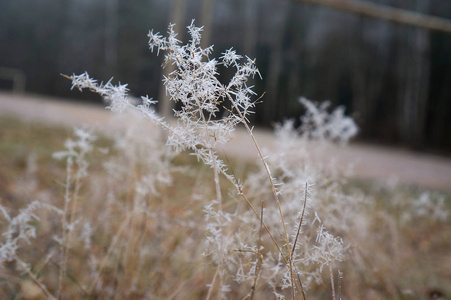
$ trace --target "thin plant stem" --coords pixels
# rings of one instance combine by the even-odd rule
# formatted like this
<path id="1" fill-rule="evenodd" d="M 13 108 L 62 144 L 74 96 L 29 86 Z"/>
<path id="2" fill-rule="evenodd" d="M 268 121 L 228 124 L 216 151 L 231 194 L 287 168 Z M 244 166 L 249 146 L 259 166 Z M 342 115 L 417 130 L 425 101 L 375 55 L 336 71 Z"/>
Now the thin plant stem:
<path id="1" fill-rule="evenodd" d="M 336 296 L 334 282 L 334 277 L 333 272 L 332 265 L 330 262 L 329 266 L 330 278 L 331 282 L 332 294 L 332 299 L 335 300 L 336 300 Z"/>
<path id="2" fill-rule="evenodd" d="M 263 223 L 264 207 L 264 203 L 263 200 L 261 206 L 260 225 L 259 234 L 259 238 L 257 246 L 257 253 L 258 259 L 255 271 L 255 275 L 253 285 L 251 289 L 251 291 L 250 300 L 253 300 L 257 285 L 258 278 L 262 263 L 263 257 L 260 250 L 262 242 L 262 233 Z"/>
<path id="3" fill-rule="evenodd" d="M 341 300 L 341 294 L 342 284 L 343 274 L 339 269 L 338 272 L 338 300 Z"/>
<path id="4" fill-rule="evenodd" d="M 219 271 L 219 265 L 216 269 L 215 273 L 213 277 L 212 282 L 210 285 L 207 295 L 205 299 L 208 300 L 210 299 L 212 293 L 212 289 L 213 290 L 217 275 L 218 275 Z"/>
<path id="5" fill-rule="evenodd" d="M 356 247 L 356 253 L 357 251 L 363 260 L 374 273 L 376 276 L 376 277 L 382 286 L 385 291 L 385 292 L 389 298 L 390 299 L 396 299 L 399 297 L 396 297 L 390 289 L 383 277 L 377 269 L 373 265 L 370 261 L 369 259 L 363 252 L 360 248 Z"/>
<path id="6" fill-rule="evenodd" d="M 213 150 L 210 150 L 210 154 L 213 166 L 214 176 L 215 187 L 216 193 L 216 197 L 218 202 L 219 208 L 219 210 L 222 214 L 222 197 L 220 185 L 219 176 L 219 171 L 216 160 Z"/>
<path id="7" fill-rule="evenodd" d="M 74 221 L 74 217 L 77 205 L 78 196 L 81 184 L 80 183 L 81 178 L 79 172 L 77 172 L 75 178 L 74 190 L 72 194 L 72 199 L 70 200 L 72 203 L 70 210 L 70 216 L 69 221 L 70 222 L 65 225 L 70 226 Z M 64 253 L 65 251 L 64 258 L 64 263 L 63 276 L 66 276 L 67 268 L 68 251 L 72 233 L 73 232 L 67 229 L 66 240 L 64 244 Z"/>
<path id="8" fill-rule="evenodd" d="M 298 228 L 296 236 L 293 244 L 293 248 L 292 248 L 290 260 L 292 260 L 294 256 L 294 254 L 296 247 L 297 241 L 300 234 L 303 221 L 305 213 L 306 205 L 308 198 L 308 190 L 307 192 L 308 186 L 308 182 L 305 183 L 304 202 L 301 217 Z"/>
<path id="9" fill-rule="evenodd" d="M 273 181 L 272 176 L 266 161 L 261 151 L 261 149 L 253 134 L 252 130 L 249 126 L 245 118 L 234 100 L 229 93 L 226 93 L 227 96 L 237 112 L 241 120 L 249 134 L 257 150 L 259 156 L 264 166 L 270 182 L 271 186 L 279 211 L 284 231 L 285 238 L 286 242 L 288 255 L 290 255 L 290 251 L 288 235 L 284 219 L 283 214 L 280 203 L 277 190 Z"/>
<path id="10" fill-rule="evenodd" d="M 239 189 L 241 197 L 243 197 L 243 198 L 249 206 L 260 221 L 263 226 L 268 234 L 271 238 L 274 244 L 278 250 L 280 254 L 286 265 L 289 265 L 289 257 L 287 258 L 278 243 L 265 223 L 261 220 L 260 216 L 250 201 L 241 190 L 242 189 Z M 299 285 L 297 281 L 295 281 L 298 292 L 302 295 L 303 299 L 305 299 L 305 298 L 302 287 Z"/>
<path id="11" fill-rule="evenodd" d="M 64 206 L 62 218 L 62 237 L 61 244 L 60 265 L 58 280 L 58 287 L 56 296 L 59 300 L 63 287 L 63 281 L 65 276 L 66 268 L 66 254 L 67 254 L 66 250 L 67 244 L 68 226 L 67 213 L 68 215 L 69 204 L 71 200 L 71 194 L 70 190 L 71 188 L 72 174 L 72 170 L 73 162 L 72 157 L 68 157 L 66 164 L 66 180 L 65 187 Z"/>
<path id="12" fill-rule="evenodd" d="M 91 295 L 92 292 L 99 279 L 107 260 L 111 254 L 111 253 L 119 239 L 119 237 L 125 229 L 127 226 L 129 222 L 129 217 L 126 218 L 126 219 L 121 225 L 119 229 L 114 237 L 112 242 L 108 250 L 106 255 L 103 259 L 100 265 L 99 270 L 96 277 L 92 282 L 89 288 L 88 289 L 88 295 Z"/>
<path id="13" fill-rule="evenodd" d="M 182 283 L 179 286 L 179 287 L 174 290 L 166 299 L 166 300 L 170 300 L 175 299 L 177 295 L 181 292 L 183 288 L 189 281 L 193 279 L 193 276 L 200 272 L 201 268 L 198 268 L 191 276 L 191 278 L 187 279 Z"/>
<path id="14" fill-rule="evenodd" d="M 295 280 L 292 263 L 297 243 L 298 238 L 300 234 L 302 226 L 306 208 L 306 204 L 308 199 L 308 182 L 305 182 L 304 195 L 304 202 L 302 210 L 301 218 L 299 223 L 297 231 L 293 245 L 290 258 L 290 264 L 291 268 L 290 269 L 292 282 L 295 281 Z M 294 298 L 294 287 L 292 284 L 292 288 L 293 300 Z M 301 294 L 302 296 L 303 294 L 303 289 Z M 301 283 L 301 287 L 302 289 L 302 285 Z"/>
<path id="15" fill-rule="evenodd" d="M 279 199 L 277 190 L 274 183 L 269 167 L 261 151 L 261 149 L 253 134 L 252 130 L 249 126 L 245 118 L 240 110 L 238 106 L 229 93 L 225 93 L 229 99 L 233 106 L 237 112 L 241 120 L 249 134 L 257 150 L 259 156 L 264 166 L 269 179 L 274 196 L 278 207 L 281 220 L 283 226 L 286 243 L 288 257 L 291 257 L 291 252 L 289 244 L 289 240 L 284 218 Z M 292 264 L 285 259 L 285 261 L 289 267 L 292 274 L 293 270 Z M 299 287 L 296 280 L 296 285 L 298 290 L 301 294 L 302 287 Z M 282 253 L 281 249 L 278 250 Z M 293 298 L 294 296 L 294 290 L 293 292 Z"/>
<path id="16" fill-rule="evenodd" d="M 259 220 L 271 238 L 274 244 L 277 248 L 282 258 L 286 264 L 288 264 L 288 260 L 277 241 L 276 240 L 267 226 L 260 217 L 260 216 L 248 198 L 242 193 L 241 192 L 241 197 L 243 197 L 243 198 L 252 210 L 256 215 Z"/>
<path id="17" fill-rule="evenodd" d="M 21 266 L 30 277 L 38 286 L 43 293 L 45 294 L 48 299 L 56 300 L 57 298 L 50 293 L 43 283 L 42 284 L 38 278 L 37 278 L 35 274 L 33 274 L 27 264 L 20 259 L 16 254 L 13 254 L 15 259 Z"/>
<path id="18" fill-rule="evenodd" d="M 220 213 L 221 217 L 223 215 L 222 206 L 222 197 L 219 178 L 219 172 L 216 160 L 216 157 L 215 157 L 212 149 L 210 149 L 210 154 L 213 166 L 216 195 L 218 203 L 218 209 Z M 209 290 L 209 294 L 210 294 L 215 281 L 217 275 L 219 271 L 219 268 L 222 268 L 224 263 L 224 241 L 223 234 L 221 234 L 220 237 L 220 254 L 217 269 L 215 276 L 212 281 L 211 286 Z M 221 232 L 223 226 L 221 222 L 220 227 L 221 225 Z"/>

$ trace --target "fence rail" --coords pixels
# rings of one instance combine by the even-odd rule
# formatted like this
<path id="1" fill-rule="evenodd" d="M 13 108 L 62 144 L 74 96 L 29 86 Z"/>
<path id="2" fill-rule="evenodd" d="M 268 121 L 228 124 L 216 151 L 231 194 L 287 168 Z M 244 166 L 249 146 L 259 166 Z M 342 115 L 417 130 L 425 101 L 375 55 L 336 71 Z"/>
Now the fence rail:
<path id="1" fill-rule="evenodd" d="M 396 8 L 385 5 L 377 4 L 364 1 L 336 0 L 295 0 L 293 1 L 326 6 L 335 9 L 372 18 L 378 19 L 409 26 L 443 32 L 451 35 L 451 20 L 434 16 L 424 14 L 403 9 Z"/>

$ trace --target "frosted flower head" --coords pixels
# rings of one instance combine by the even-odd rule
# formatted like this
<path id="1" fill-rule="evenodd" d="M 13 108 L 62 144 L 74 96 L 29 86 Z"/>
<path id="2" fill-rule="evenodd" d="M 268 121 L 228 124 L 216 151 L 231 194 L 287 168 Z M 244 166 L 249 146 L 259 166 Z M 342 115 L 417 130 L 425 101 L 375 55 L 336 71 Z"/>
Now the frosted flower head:
<path id="1" fill-rule="evenodd" d="M 70 78 L 72 79 L 72 84 L 71 89 L 75 88 L 75 87 L 79 89 L 81 92 L 83 88 L 93 89 L 97 84 L 97 80 L 91 78 L 87 72 L 86 72 L 79 75 L 77 75 L 73 74 Z"/>
<path id="2" fill-rule="evenodd" d="M 236 66 L 238 62 L 242 57 L 242 56 L 236 54 L 236 51 L 231 48 L 227 50 L 226 51 L 220 59 L 222 59 L 222 61 L 226 67 L 233 65 Z"/>
<path id="3" fill-rule="evenodd" d="M 358 133 L 358 128 L 353 119 L 344 115 L 344 107 L 339 107 L 330 113 L 327 111 L 330 104 L 328 101 L 318 104 L 312 102 L 305 98 L 301 98 L 299 103 L 303 104 L 306 109 L 306 114 L 301 119 L 302 123 L 301 132 L 304 136 L 308 138 L 345 144 Z"/>
<path id="4" fill-rule="evenodd" d="M 147 36 L 149 37 L 149 47 L 152 53 L 154 50 L 154 48 L 156 48 L 158 52 L 157 51 L 157 55 L 159 54 L 159 50 L 161 49 L 165 49 L 167 41 L 163 36 L 158 33 L 154 33 L 152 29 L 148 34 Z"/>

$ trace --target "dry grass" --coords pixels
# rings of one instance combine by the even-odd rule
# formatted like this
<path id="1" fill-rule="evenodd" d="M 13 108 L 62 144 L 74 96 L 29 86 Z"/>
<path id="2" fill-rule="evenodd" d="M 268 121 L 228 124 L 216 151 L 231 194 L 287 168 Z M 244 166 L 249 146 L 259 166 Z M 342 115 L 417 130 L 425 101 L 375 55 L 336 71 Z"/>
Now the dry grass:
<path id="1" fill-rule="evenodd" d="M 132 159 L 134 155 L 120 158 L 128 169 L 118 180 L 105 173 L 102 163 L 119 155 L 118 149 L 106 154 L 94 151 L 89 156 L 89 177 L 83 179 L 74 215 L 81 220 L 73 231 L 67 258 L 67 270 L 62 286 L 61 298 L 72 299 L 90 298 L 167 299 L 205 299 L 209 290 L 208 286 L 215 273 L 215 265 L 201 252 L 205 251 L 204 240 L 206 234 L 204 216 L 205 201 L 215 197 L 215 188 L 210 169 L 199 163 L 191 156 L 184 154 L 173 159 L 171 165 L 172 184 L 158 184 L 158 194 L 148 194 L 137 203 L 134 187 L 137 179 L 146 172 L 145 167 Z M 444 299 L 450 296 L 451 262 L 448 255 L 451 248 L 450 220 L 438 221 L 427 215 L 419 216 L 409 210 L 411 199 L 418 199 L 423 191 L 403 186 L 391 187 L 376 185 L 366 182 L 351 182 L 341 186 L 342 193 L 359 199 L 360 215 L 349 216 L 352 224 L 365 224 L 366 228 L 354 228 L 348 232 L 340 232 L 340 228 L 327 226 L 350 244 L 345 260 L 338 267 L 344 274 L 340 284 L 336 278 L 336 287 L 346 299 L 431 299 L 429 294 L 442 292 Z M 65 165 L 51 158 L 52 153 L 63 148 L 63 141 L 70 136 L 69 130 L 2 118 L 0 122 L 0 199 L 12 217 L 30 201 L 37 200 L 62 208 L 64 191 Z M 37 230 L 37 236 L 31 244 L 21 243 L 18 253 L 22 261 L 29 263 L 31 271 L 54 296 L 57 290 L 60 265 L 59 248 L 53 237 L 61 231 L 58 215 L 53 211 L 42 210 L 37 213 L 41 219 L 32 221 Z M 16 270 L 17 261 L 5 264 L 1 269 L 0 297 L 6 299 L 42 299 L 42 292 L 30 275 Z M 232 212 L 245 205 L 228 191 L 227 180 L 220 179 L 224 195 L 224 210 Z M 329 298 L 331 294 L 330 285 L 325 283 L 307 291 L 308 299 Z M 237 299 L 248 295 L 251 285 L 232 283 L 228 298 Z M 254 299 L 273 299 L 272 291 L 260 279 Z M 83 239 L 83 225 L 87 223 L 93 228 L 89 246 Z M 104 138 L 97 141 L 99 148 L 114 146 L 111 139 Z M 449 211 L 451 204 L 448 194 L 443 208 Z M 258 205 L 261 196 L 256 196 L 251 200 Z M 265 250 L 272 245 L 265 239 Z M 255 230 L 257 239 L 260 234 L 258 225 Z M 333 222 L 332 216 L 323 222 Z M 365 223 L 359 223 L 359 218 L 365 218 Z M 233 227 L 239 232 L 239 223 Z M 2 221 L 2 228 L 7 225 Z"/>

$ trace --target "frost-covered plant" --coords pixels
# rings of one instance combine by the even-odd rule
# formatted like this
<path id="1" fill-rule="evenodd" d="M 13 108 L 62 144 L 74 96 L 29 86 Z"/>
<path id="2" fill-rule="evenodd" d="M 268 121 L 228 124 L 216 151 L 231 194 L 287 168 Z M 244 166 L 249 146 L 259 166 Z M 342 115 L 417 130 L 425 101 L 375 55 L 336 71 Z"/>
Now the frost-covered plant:
<path id="1" fill-rule="evenodd" d="M 219 60 L 208 58 L 212 51 L 212 46 L 205 49 L 200 48 L 200 40 L 202 27 L 196 27 L 193 22 L 188 28 L 191 38 L 188 44 L 182 46 L 173 29 L 174 25 L 170 25 L 167 39 L 152 31 L 148 34 L 150 50 L 165 51 L 164 65 L 173 64 L 177 68 L 164 79 L 164 84 L 171 100 L 182 104 L 180 110 L 173 112 L 178 122 L 174 125 L 167 123 L 154 112 L 153 105 L 157 102 L 147 97 L 142 97 L 142 104 L 134 107 L 127 96 L 127 85 L 114 86 L 110 81 L 105 84 L 99 84 L 86 73 L 72 76 L 73 86 L 81 89 L 88 88 L 102 95 L 109 104 L 111 110 L 121 112 L 127 107 L 133 107 L 149 119 L 162 125 L 170 134 L 167 144 L 173 146 L 177 151 L 188 149 L 202 161 L 233 180 L 233 176 L 227 173 L 227 168 L 217 155 L 217 146 L 230 140 L 230 135 L 238 123 L 247 123 L 247 117 L 252 111 L 254 104 L 250 97 L 255 94 L 251 87 L 247 86 L 247 79 L 259 73 L 254 61 L 247 57 L 243 58 L 232 49 L 227 50 Z M 235 74 L 227 85 L 219 83 L 217 69 L 218 65 L 235 68 Z M 219 119 L 219 114 L 224 106 L 230 107 Z"/>
<path id="2" fill-rule="evenodd" d="M 88 175 L 87 169 L 89 164 L 86 159 L 86 155 L 93 149 L 92 143 L 96 138 L 92 133 L 86 130 L 80 128 L 73 130 L 77 140 L 67 139 L 65 143 L 65 150 L 57 152 L 53 154 L 54 158 L 59 159 L 65 159 L 66 165 L 66 179 L 65 186 L 64 205 L 61 217 L 62 232 L 61 235 L 55 235 L 54 239 L 59 243 L 61 248 L 60 263 L 60 268 L 58 284 L 57 298 L 59 298 L 63 288 L 63 282 L 66 275 L 67 261 L 68 251 L 70 247 L 71 238 L 76 226 L 81 221 L 75 217 L 78 200 L 78 196 L 81 186 L 81 180 Z"/>
<path id="3" fill-rule="evenodd" d="M 11 217 L 3 206 L 0 205 L 0 210 L 2 213 L 8 224 L 7 229 L 2 235 L 3 239 L 0 243 L 0 267 L 3 268 L 6 262 L 16 262 L 16 269 L 20 272 L 27 274 L 49 299 L 55 299 L 44 284 L 32 270 L 30 265 L 21 258 L 18 252 L 23 243 L 30 245 L 36 237 L 36 228 L 34 222 L 39 221 L 36 211 L 43 208 L 57 210 L 56 208 L 39 202 L 40 201 L 34 201 L 28 205 L 25 209 L 21 209 L 19 213 L 15 217 Z"/>
<path id="4" fill-rule="evenodd" d="M 310 101 L 305 98 L 301 98 L 300 101 L 306 109 L 306 113 L 301 117 L 302 125 L 300 128 L 301 133 L 307 138 L 337 142 L 346 143 L 357 134 L 358 128 L 353 119 L 344 115 L 345 108 L 341 106 L 337 107 L 330 114 L 327 110 L 331 104 L 327 101 L 323 102 L 320 104 L 316 104 Z"/>
<path id="5" fill-rule="evenodd" d="M 100 138 L 96 144 L 107 143 L 103 148 L 93 147 L 94 135 L 84 130 L 75 130 L 75 138 L 65 142 L 66 149 L 53 155 L 64 161 L 66 168 L 65 197 L 57 196 L 53 187 L 38 197 L 42 189 L 38 174 L 38 157 L 29 159 L 29 171 L 12 190 L 16 198 L 46 199 L 30 204 L 14 213 L 17 203 L 6 196 L 0 213 L 3 232 L 0 242 L 1 273 L 9 277 L 18 269 L 23 274 L 12 275 L 13 280 L 3 280 L 2 286 L 25 295 L 29 287 L 49 298 L 72 298 L 177 299 L 183 293 L 185 298 L 277 299 L 341 297 L 341 289 L 355 297 L 364 298 L 375 291 L 384 299 L 397 297 L 404 286 L 403 279 L 410 276 L 418 283 L 418 276 L 411 271 L 412 261 L 423 262 L 422 248 L 434 246 L 433 236 L 438 222 L 446 222 L 446 200 L 431 194 L 417 195 L 411 199 L 406 196 L 383 203 L 379 198 L 366 195 L 353 184 L 350 188 L 334 169 L 332 145 L 346 143 L 356 131 L 354 122 L 340 110 L 328 111 L 324 105 L 302 100 L 307 112 L 300 127 L 294 128 L 294 120 L 277 125 L 274 151 L 259 148 L 247 119 L 253 105 L 251 87 L 246 86 L 246 78 L 258 74 L 254 62 L 229 49 L 217 60 L 211 58 L 211 50 L 199 48 L 200 29 L 190 24 L 191 40 L 184 46 L 178 42 L 171 26 L 167 38 L 149 33 L 151 49 L 165 53 L 165 64 L 175 64 L 175 71 L 164 79 L 170 98 L 179 103 L 175 122 L 167 122 L 156 114 L 153 108 L 154 100 L 143 97 L 139 103 L 128 97 L 126 85 L 100 84 L 85 74 L 72 77 L 75 86 L 89 88 L 102 94 L 109 102 L 111 110 L 122 111 L 122 117 L 114 119 L 105 132 L 109 139 Z M 239 122 L 246 127 L 260 157 L 259 168 L 240 180 L 219 156 L 218 151 Z M 231 82 L 223 84 L 216 79 L 219 66 L 234 68 L 236 73 Z M 183 165 L 180 161 L 191 160 L 186 155 L 176 156 L 180 150 L 186 150 L 206 164 Z M 433 231 L 424 231 L 425 240 L 409 240 L 409 236 L 421 231 L 421 222 L 435 227 Z M 315 158 L 320 150 L 324 156 L 320 160 Z M 52 169 L 57 170 L 60 165 L 53 162 Z M 18 191 L 31 182 L 28 190 Z M 162 135 L 161 127 L 168 131 Z"/>
<path id="6" fill-rule="evenodd" d="M 114 121 L 111 125 L 108 135 L 114 142 L 112 151 L 118 153 L 118 155 L 113 155 L 103 164 L 112 181 L 126 178 L 128 173 L 133 169 L 134 175 L 132 184 L 137 195 L 145 196 L 148 195 L 159 196 L 158 186 L 163 185 L 172 185 L 172 179 L 171 173 L 177 170 L 172 164 L 172 161 L 177 154 L 172 148 L 164 147 L 162 143 L 161 133 L 155 124 L 151 124 L 138 112 L 127 109 L 128 113 L 115 116 Z"/>
<path id="7" fill-rule="evenodd" d="M 411 221 L 415 219 L 422 219 L 426 218 L 429 220 L 437 222 L 442 222 L 446 220 L 448 216 L 449 212 L 445 208 L 445 198 L 441 195 L 434 195 L 429 192 L 424 192 L 418 197 L 414 199 L 409 204 L 410 208 L 405 209 L 403 215 L 401 216 L 403 221 Z"/>
<path id="8" fill-rule="evenodd" d="M 183 46 L 174 30 L 174 25 L 170 25 L 167 38 L 152 31 L 148 34 L 150 50 L 165 53 L 163 66 L 174 65 L 175 69 L 163 81 L 170 99 L 179 104 L 174 111 L 175 122 L 169 122 L 158 116 L 153 107 L 156 101 L 144 96 L 137 106 L 127 95 L 127 85 L 100 84 L 86 73 L 69 77 L 77 89 L 87 88 L 101 94 L 109 104 L 111 110 L 120 112 L 133 111 L 166 130 L 168 137 L 166 143 L 175 152 L 166 153 L 158 144 L 144 138 L 151 136 L 145 131 L 139 131 L 140 126 L 130 126 L 127 131 L 116 136 L 116 147 L 121 154 L 106 165 L 112 182 L 107 184 L 108 197 L 105 215 L 101 217 L 112 242 L 107 255 L 120 261 L 132 259 L 129 248 L 139 247 L 138 260 L 123 272 L 123 283 L 129 293 L 134 293 L 139 285 L 139 274 L 145 273 L 145 262 L 162 260 L 157 252 L 161 250 L 169 266 L 171 259 L 183 264 L 191 260 L 187 252 L 198 254 L 200 247 L 204 256 L 197 261 L 209 261 L 214 268 L 206 292 L 206 298 L 225 298 L 231 294 L 235 296 L 245 291 L 250 299 L 254 299 L 259 291 L 271 292 L 279 299 L 300 297 L 305 300 L 308 289 L 323 282 L 323 270 L 327 270 L 330 277 L 333 298 L 340 298 L 341 270 L 335 278 L 335 270 L 358 243 L 373 233 L 374 217 L 370 217 L 371 209 L 363 208 L 369 201 L 362 196 L 344 192 L 338 172 L 330 169 L 333 159 L 317 163 L 313 156 L 322 148 L 336 143 L 345 144 L 357 133 L 357 127 L 352 119 L 344 114 L 344 108 L 338 108 L 329 113 L 327 109 L 329 104 L 317 104 L 304 99 L 300 99 L 307 111 L 299 128 L 294 128 L 294 121 L 287 121 L 276 128 L 276 151 L 265 157 L 268 151 L 260 148 L 254 136 L 248 118 L 254 106 L 252 87 L 247 85 L 248 79 L 259 74 L 254 61 L 229 49 L 219 59 L 211 58 L 212 47 L 200 48 L 201 29 L 192 23 L 188 28 L 191 40 Z M 212 183 L 216 194 L 195 201 L 202 204 L 203 221 L 190 209 L 184 215 L 171 218 L 170 213 L 151 202 L 160 196 L 157 188 L 173 182 L 169 169 L 174 170 L 171 161 L 175 153 L 187 150 L 212 169 Z M 218 154 L 218 148 L 229 140 L 237 124 L 243 124 L 255 145 L 260 159 L 260 170 L 249 175 L 243 185 Z M 88 290 L 113 295 L 115 291 L 105 288 L 103 270 L 109 259 L 105 259 L 99 265 L 97 256 L 92 255 L 92 283 Z M 167 244 L 177 225 L 197 236 L 205 236 L 205 243 L 201 247 L 194 237 Z M 218 80 L 218 67 L 234 68 L 235 74 L 227 84 Z M 123 214 L 121 225 L 108 222 L 108 214 Z M 225 181 L 220 180 L 221 174 L 231 183 L 234 191 L 225 196 Z M 147 236 L 147 232 L 152 232 L 148 244 L 144 238 L 137 240 L 133 236 Z M 307 144 L 319 140 L 312 150 Z M 338 276 L 338 293 L 335 288 L 335 280 Z M 125 227 L 131 235 L 124 238 Z M 121 179 L 126 187 L 115 184 Z M 395 222 L 389 221 L 390 226 L 396 226 Z M 381 213 L 380 218 L 389 218 Z"/>
<path id="9" fill-rule="evenodd" d="M 167 38 L 151 31 L 148 36 L 150 49 L 166 52 L 164 64 L 173 64 L 177 68 L 164 79 L 164 84 L 171 100 L 181 103 L 181 109 L 174 112 L 177 121 L 176 125 L 171 125 L 156 115 L 151 105 L 156 102 L 143 96 L 143 103 L 135 107 L 128 99 L 126 85 L 113 86 L 110 81 L 106 84 L 99 84 L 86 74 L 72 76 L 73 87 L 88 88 L 104 96 L 113 111 L 122 111 L 127 107 L 136 109 L 152 121 L 156 122 L 169 131 L 168 144 L 178 151 L 189 150 L 200 160 L 213 168 L 218 209 L 222 213 L 222 197 L 219 176 L 220 172 L 241 191 L 242 187 L 232 174 L 228 173 L 226 164 L 218 156 L 217 149 L 219 145 L 226 143 L 237 124 L 242 122 L 249 130 L 247 117 L 254 106 L 251 96 L 255 94 L 247 84 L 248 78 L 259 74 L 254 61 L 247 57 L 244 58 L 231 49 L 227 50 L 219 60 L 208 58 L 212 51 L 212 46 L 205 49 L 200 48 L 201 27 L 196 27 L 193 22 L 188 28 L 191 38 L 188 44 L 182 46 L 173 29 L 175 25 L 170 25 Z M 217 79 L 218 75 L 217 70 L 218 65 L 235 68 L 235 74 L 228 84 L 223 84 Z M 217 263 L 220 268 L 224 267 L 225 256 L 223 244 L 223 235 L 219 235 L 220 241 L 217 252 L 223 254 L 218 256 Z M 218 119 L 222 107 L 226 107 L 227 114 Z"/>
<path id="10" fill-rule="evenodd" d="M 128 99 L 126 85 L 114 86 L 110 81 L 105 84 L 99 84 L 86 73 L 72 76 L 73 86 L 80 89 L 88 88 L 102 95 L 110 103 L 109 108 L 115 111 L 123 111 L 126 107 L 137 111 L 169 131 L 168 144 L 178 151 L 189 149 L 198 158 L 213 169 L 216 192 L 216 199 L 205 205 L 205 219 L 207 235 L 207 253 L 218 266 L 209 288 L 207 299 L 211 297 L 215 284 L 219 280 L 218 297 L 223 298 L 230 289 L 227 273 L 236 272 L 237 282 L 254 281 L 251 298 L 254 294 L 258 278 L 262 277 L 271 285 L 275 295 L 282 296 L 278 287 L 290 288 L 293 299 L 298 292 L 304 299 L 304 290 L 308 286 L 302 282 L 307 273 L 320 274 L 324 263 L 331 267 L 334 260 L 340 261 L 343 257 L 330 254 L 330 243 L 339 240 L 330 235 L 319 235 L 316 247 L 305 232 L 315 230 L 315 222 L 308 219 L 310 186 L 308 172 L 301 176 L 297 170 L 282 163 L 276 167 L 278 178 L 270 171 L 270 167 L 254 137 L 247 117 L 252 111 L 254 104 L 250 97 L 255 94 L 247 84 L 247 80 L 259 73 L 254 61 L 247 57 L 243 58 L 230 48 L 218 59 L 211 59 L 212 47 L 201 49 L 200 42 L 202 29 L 191 24 L 188 28 L 191 38 L 187 45 L 181 45 L 173 28 L 170 24 L 167 38 L 151 31 L 148 36 L 150 49 L 165 52 L 164 65 L 172 64 L 176 69 L 163 80 L 171 101 L 181 102 L 181 108 L 173 111 L 178 123 L 174 125 L 166 122 L 156 114 L 152 107 L 155 101 L 142 96 L 142 104 L 135 106 Z M 269 186 L 276 204 L 259 213 L 250 199 L 245 195 L 243 187 L 235 177 L 228 172 L 226 164 L 218 157 L 217 146 L 227 142 L 235 127 L 239 122 L 246 127 L 261 159 L 263 179 Z M 346 142 L 355 132 L 355 125 L 351 119 L 345 117 L 340 109 L 329 115 L 306 102 L 310 112 L 304 120 L 305 126 L 311 127 L 310 119 L 316 127 L 310 131 L 312 137 L 334 139 Z M 239 195 L 251 209 L 225 212 L 222 207 L 222 195 L 219 174 L 223 174 L 234 185 Z M 235 74 L 228 84 L 219 83 L 217 69 L 219 65 L 235 68 Z M 255 244 L 254 228 L 260 228 L 259 241 Z M 302 267 L 315 264 L 320 268 L 307 271 Z M 262 246 L 268 234 L 272 245 Z M 245 228 L 237 228 L 234 220 L 242 223 Z M 299 201 L 301 192 L 304 191 L 303 206 Z M 287 226 L 292 226 L 294 232 L 289 235 Z M 276 234 L 272 233 L 277 228 L 283 229 Z M 223 106 L 225 113 L 220 116 Z M 281 195 L 286 199 L 281 203 Z M 336 247 L 342 244 L 335 242 Z M 318 274 L 315 281 L 319 282 Z M 253 187 L 249 185 L 251 193 Z"/>

